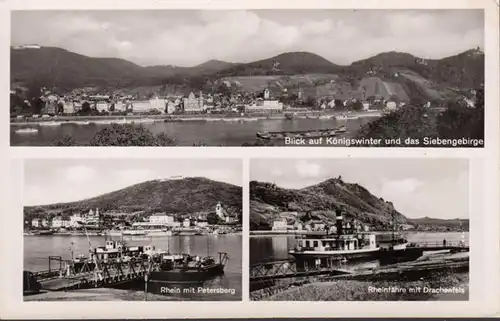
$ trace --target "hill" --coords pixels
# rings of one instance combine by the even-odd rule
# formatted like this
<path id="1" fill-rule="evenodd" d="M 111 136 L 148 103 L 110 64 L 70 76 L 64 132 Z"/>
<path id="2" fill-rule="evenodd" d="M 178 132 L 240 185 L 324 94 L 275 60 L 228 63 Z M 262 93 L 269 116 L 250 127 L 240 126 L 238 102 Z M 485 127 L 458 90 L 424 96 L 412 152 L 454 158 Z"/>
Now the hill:
<path id="1" fill-rule="evenodd" d="M 250 222 L 252 230 L 263 230 L 270 229 L 274 220 L 284 218 L 291 222 L 298 221 L 305 222 L 311 219 L 318 219 L 333 224 L 335 220 L 335 210 L 341 208 L 344 212 L 344 217 L 348 219 L 356 219 L 377 229 L 389 229 L 392 223 L 393 214 L 399 224 L 408 224 L 408 219 L 394 208 L 393 204 L 375 196 L 363 187 L 357 184 L 345 183 L 340 177 L 327 180 L 318 184 L 300 189 L 289 189 L 281 188 L 273 184 L 254 181 L 250 182 Z"/>
<path id="2" fill-rule="evenodd" d="M 305 96 L 313 97 L 334 96 L 338 99 L 379 97 L 407 102 L 413 99 L 423 99 L 427 101 L 441 101 L 451 99 L 471 88 L 479 88 L 484 82 L 484 53 L 477 49 L 469 50 L 460 54 L 437 60 L 419 58 L 407 53 L 393 52 L 381 53 L 369 58 L 354 62 L 346 66 L 337 65 L 318 55 L 307 52 L 291 52 L 249 63 L 232 63 L 216 60 L 211 60 L 193 67 L 182 67 L 165 65 L 142 67 L 122 59 L 88 57 L 58 48 L 43 47 L 39 49 L 11 49 L 11 84 L 20 84 L 26 87 L 55 87 L 63 91 L 85 87 L 97 87 L 109 89 L 144 87 L 159 87 L 166 92 L 187 92 L 210 87 L 218 81 L 227 81 L 238 90 L 253 92 L 259 91 L 266 87 L 274 87 L 279 91 L 285 89 L 289 92 L 298 92 L 299 88 L 303 91 Z"/>
<path id="3" fill-rule="evenodd" d="M 335 73 L 340 70 L 338 66 L 318 55 L 307 52 L 292 52 L 288 53 L 284 53 L 277 56 L 254 62 L 238 65 L 234 67 L 220 71 L 216 75 L 219 77 L 246 76 L 286 75 L 290 75 L 316 73 Z"/>
<path id="4" fill-rule="evenodd" d="M 115 210 L 127 213 L 131 213 L 136 211 L 159 212 L 186 214 L 203 211 L 214 211 L 217 201 L 238 213 L 241 213 L 242 203 L 242 187 L 198 177 L 175 180 L 153 180 L 134 185 L 109 193 L 92 198 L 75 202 L 25 207 L 24 209 L 25 219 L 30 219 L 35 216 L 45 215 L 51 212 L 58 211 L 68 213 L 75 211 L 86 211 L 92 208 L 99 208 L 105 211 Z"/>
<path id="5" fill-rule="evenodd" d="M 411 223 L 415 224 L 420 228 L 442 228 L 454 230 L 460 230 L 469 231 L 469 219 L 439 219 L 424 217 L 425 218 L 410 219 Z"/>

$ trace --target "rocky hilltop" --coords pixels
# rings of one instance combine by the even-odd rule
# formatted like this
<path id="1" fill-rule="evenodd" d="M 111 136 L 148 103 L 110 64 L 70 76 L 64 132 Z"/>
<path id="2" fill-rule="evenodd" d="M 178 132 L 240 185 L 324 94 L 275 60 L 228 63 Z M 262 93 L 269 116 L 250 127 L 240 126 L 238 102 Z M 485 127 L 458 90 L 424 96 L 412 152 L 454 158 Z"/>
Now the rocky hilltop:
<path id="1" fill-rule="evenodd" d="M 355 219 L 376 229 L 391 229 L 393 215 L 399 224 L 408 224 L 409 220 L 395 209 L 392 203 L 376 196 L 358 184 L 345 183 L 341 177 L 326 180 L 318 184 L 300 189 L 287 189 L 279 187 L 274 184 L 254 181 L 250 182 L 250 230 L 266 230 L 271 229 L 274 220 L 285 218 L 291 224 L 297 221 L 304 222 L 311 220 L 320 220 L 330 223 L 335 223 L 335 209 L 342 209 L 346 219 Z"/>

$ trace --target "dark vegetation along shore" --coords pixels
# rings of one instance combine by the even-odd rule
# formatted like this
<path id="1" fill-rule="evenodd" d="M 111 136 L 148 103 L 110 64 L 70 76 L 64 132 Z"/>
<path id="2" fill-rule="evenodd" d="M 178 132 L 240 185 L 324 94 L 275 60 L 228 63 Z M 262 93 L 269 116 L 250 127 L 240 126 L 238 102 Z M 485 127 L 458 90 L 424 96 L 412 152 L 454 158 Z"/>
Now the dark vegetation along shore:
<path id="1" fill-rule="evenodd" d="M 157 180 L 149 181 L 130 186 L 120 190 L 76 202 L 24 207 L 25 220 L 31 221 L 32 218 L 49 216 L 55 213 L 70 214 L 74 211 L 81 212 L 97 207 L 103 211 L 117 211 L 133 216 L 140 212 L 146 213 L 162 212 L 184 214 L 190 214 L 198 212 L 213 212 L 216 204 L 220 201 L 226 208 L 236 212 L 241 223 L 242 191 L 241 187 L 200 177 L 169 180 Z"/>

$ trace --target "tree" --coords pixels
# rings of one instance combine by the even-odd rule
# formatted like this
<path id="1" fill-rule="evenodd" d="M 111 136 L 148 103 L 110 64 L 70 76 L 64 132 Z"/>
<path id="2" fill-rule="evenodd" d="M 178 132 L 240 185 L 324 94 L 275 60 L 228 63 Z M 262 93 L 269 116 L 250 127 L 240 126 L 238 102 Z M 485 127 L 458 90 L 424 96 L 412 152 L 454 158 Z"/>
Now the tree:
<path id="1" fill-rule="evenodd" d="M 351 106 L 352 110 L 356 111 L 360 111 L 363 110 L 363 106 L 364 107 L 362 103 L 360 102 L 362 101 L 355 101 Z"/>
<path id="2" fill-rule="evenodd" d="M 54 142 L 53 145 L 56 146 L 77 146 L 77 144 L 75 140 L 70 136 L 66 135 L 67 136 L 64 136 L 60 139 Z"/>
<path id="3" fill-rule="evenodd" d="M 44 109 L 45 105 L 45 104 L 44 100 L 38 97 L 39 98 L 35 98 L 32 104 L 33 112 L 35 114 L 41 114 L 43 109 Z"/>
<path id="4" fill-rule="evenodd" d="M 335 109 L 344 109 L 345 106 L 344 105 L 343 101 L 339 99 L 335 99 L 334 101 Z"/>
<path id="5" fill-rule="evenodd" d="M 402 146 L 408 146 L 403 143 L 406 138 L 418 139 L 420 146 L 423 142 L 423 137 L 438 137 L 437 120 L 437 112 L 428 109 L 423 106 L 417 106 L 409 105 L 405 108 L 401 108 L 387 114 L 380 118 L 361 127 L 357 134 L 357 138 L 377 138 L 382 139 L 382 144 L 385 144 L 385 139 L 396 139 L 400 138 L 402 141 Z"/>
<path id="6" fill-rule="evenodd" d="M 90 146 L 171 146 L 176 145 L 176 142 L 163 133 L 155 136 L 153 133 L 142 126 L 136 127 L 133 125 L 122 125 L 114 124 L 109 127 L 104 128 L 94 136 L 90 142 Z"/>
<path id="7" fill-rule="evenodd" d="M 64 112 L 64 104 L 62 102 L 58 102 L 57 105 L 57 112 L 55 113 L 59 114 L 63 114 Z"/>
<path id="8" fill-rule="evenodd" d="M 81 111 L 80 111 L 82 115 L 87 115 L 91 113 L 91 107 L 89 102 L 85 101 L 82 105 Z"/>

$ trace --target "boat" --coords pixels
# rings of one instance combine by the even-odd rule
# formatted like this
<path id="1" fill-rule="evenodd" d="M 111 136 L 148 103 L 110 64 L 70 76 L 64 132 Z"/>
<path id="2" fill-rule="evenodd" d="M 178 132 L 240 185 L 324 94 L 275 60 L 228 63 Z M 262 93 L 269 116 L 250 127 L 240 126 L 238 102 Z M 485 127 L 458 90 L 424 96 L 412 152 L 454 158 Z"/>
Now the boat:
<path id="1" fill-rule="evenodd" d="M 378 237 L 377 243 L 380 244 L 382 250 L 391 251 L 403 251 L 407 248 L 409 243 L 404 236 L 397 233 L 398 227 L 398 222 L 396 217 L 393 213 L 392 218 L 392 231 L 390 240 L 384 239 L 382 235 L 380 235 Z"/>
<path id="2" fill-rule="evenodd" d="M 53 230 L 40 230 L 33 233 L 36 235 L 43 236 L 47 236 L 55 234 Z"/>
<path id="3" fill-rule="evenodd" d="M 39 125 L 42 126 L 59 126 L 62 124 L 59 122 L 53 121 L 47 122 L 43 121 L 45 122 L 40 122 Z"/>
<path id="4" fill-rule="evenodd" d="M 17 129 L 15 132 L 15 133 L 20 134 L 25 134 L 38 133 L 38 129 L 32 128 L 23 128 L 21 129 Z"/>
<path id="5" fill-rule="evenodd" d="M 285 118 L 285 119 L 289 120 L 293 120 L 293 118 L 298 114 L 296 113 L 286 113 L 284 114 Z"/>
<path id="6" fill-rule="evenodd" d="M 107 235 L 112 236 L 120 236 L 122 235 L 122 231 L 120 230 L 110 230 L 106 232 Z"/>
<path id="7" fill-rule="evenodd" d="M 158 230 L 145 230 L 146 235 L 149 236 L 171 236 L 173 235 L 172 231 L 168 230 L 160 229 L 156 229 Z"/>
<path id="8" fill-rule="evenodd" d="M 355 120 L 360 118 L 356 116 L 349 116 L 349 115 L 345 113 L 337 116 L 334 116 L 335 120 Z"/>
<path id="9" fill-rule="evenodd" d="M 219 252 L 217 260 L 215 257 L 209 256 L 202 257 L 183 253 L 184 254 L 173 254 L 167 253 L 160 256 L 160 262 L 158 270 L 150 272 L 149 277 L 151 283 L 200 283 L 224 273 L 224 268 L 229 258 L 226 253 Z"/>
<path id="10" fill-rule="evenodd" d="M 265 132 L 257 132 L 256 136 L 260 139 L 269 140 L 277 139 L 294 138 L 312 138 L 329 137 L 333 137 L 339 134 L 347 132 L 347 126 L 341 126 L 333 129 L 321 129 L 311 130 L 293 131 Z"/>
<path id="11" fill-rule="evenodd" d="M 312 235 L 310 234 L 303 235 L 298 238 L 297 245 L 294 249 L 288 252 L 298 260 L 318 259 L 325 258 L 335 258 L 341 260 L 351 260 L 377 256 L 380 251 L 380 247 L 376 243 L 376 235 L 371 233 L 366 233 L 358 232 L 355 228 L 348 223 L 344 226 L 343 217 L 341 211 L 337 209 L 336 218 L 336 234 L 330 234 L 326 232 Z"/>
<path id="12" fill-rule="evenodd" d="M 123 236 L 128 235 L 135 236 L 142 235 L 146 235 L 146 231 L 142 230 L 123 230 L 122 233 Z"/>

